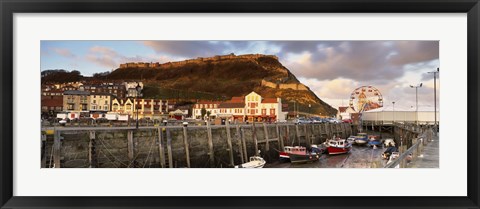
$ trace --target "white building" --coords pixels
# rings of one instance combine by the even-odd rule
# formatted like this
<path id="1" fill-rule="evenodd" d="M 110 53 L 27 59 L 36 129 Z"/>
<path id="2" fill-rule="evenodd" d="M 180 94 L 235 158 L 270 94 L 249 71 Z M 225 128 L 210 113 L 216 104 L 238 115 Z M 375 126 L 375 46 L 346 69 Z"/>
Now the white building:
<path id="1" fill-rule="evenodd" d="M 339 109 L 337 113 L 337 118 L 343 120 L 352 119 L 351 116 L 352 113 L 356 113 L 356 112 L 352 107 L 348 106 L 349 107 L 339 107 Z"/>
<path id="2" fill-rule="evenodd" d="M 224 102 L 200 102 L 194 105 L 193 112 L 193 117 L 200 120 L 202 116 L 201 112 L 202 108 L 210 112 L 210 118 L 215 118 L 219 117 L 239 121 L 267 121 L 271 122 L 285 120 L 286 112 L 281 112 L 282 105 L 281 98 L 264 98 L 255 92 L 252 92 L 243 97 L 233 97 L 230 101 Z"/>
<path id="3" fill-rule="evenodd" d="M 419 124 L 434 124 L 435 120 L 434 107 L 419 106 L 417 112 L 415 107 L 407 108 L 397 107 L 396 106 L 394 110 L 393 106 L 383 107 L 363 112 L 361 117 L 363 121 L 369 121 L 385 123 L 386 124 L 394 122 L 398 122 L 415 123 L 417 120 Z M 438 124 L 440 120 L 439 113 L 439 109 L 437 106 L 436 118 Z"/>
<path id="4" fill-rule="evenodd" d="M 141 93 L 144 87 L 144 86 L 143 82 L 124 82 L 125 88 L 127 92 L 127 93 L 126 97 L 130 97 L 133 98 L 138 97 L 142 97 L 142 93 Z M 138 85 L 140 88 L 140 92 L 139 94 L 136 88 L 137 88 Z"/>

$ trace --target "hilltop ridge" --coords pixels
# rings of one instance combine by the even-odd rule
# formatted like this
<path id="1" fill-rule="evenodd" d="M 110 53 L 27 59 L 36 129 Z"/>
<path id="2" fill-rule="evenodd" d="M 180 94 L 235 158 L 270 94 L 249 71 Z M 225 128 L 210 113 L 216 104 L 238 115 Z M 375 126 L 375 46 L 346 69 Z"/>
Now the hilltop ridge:
<path id="1" fill-rule="evenodd" d="M 227 100 L 233 97 L 244 96 L 253 91 L 265 97 L 278 97 L 282 99 L 283 103 L 296 104 L 297 110 L 303 112 L 328 116 L 336 114 L 336 110 L 322 100 L 305 85 L 300 82 L 286 67 L 281 64 L 277 56 L 273 55 L 254 54 L 240 55 L 229 54 L 210 57 L 201 57 L 177 62 L 157 63 L 133 62 L 120 64 L 119 68 L 111 72 L 100 73 L 95 75 L 91 79 L 103 81 L 136 81 L 141 80 L 144 84 L 144 96 L 148 98 L 171 98 L 181 100 Z M 288 110 L 293 111 L 292 106 Z"/>

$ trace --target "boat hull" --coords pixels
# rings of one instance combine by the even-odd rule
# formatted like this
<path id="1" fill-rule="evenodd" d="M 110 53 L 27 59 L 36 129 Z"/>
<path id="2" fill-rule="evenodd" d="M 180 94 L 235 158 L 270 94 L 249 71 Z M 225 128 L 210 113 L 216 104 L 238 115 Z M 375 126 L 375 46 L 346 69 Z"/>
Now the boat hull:
<path id="1" fill-rule="evenodd" d="M 351 150 L 351 146 L 343 148 L 342 146 L 342 148 L 338 147 L 330 147 L 332 146 L 328 147 L 328 154 L 330 155 L 343 154 L 347 153 Z"/>
<path id="2" fill-rule="evenodd" d="M 296 154 L 289 154 L 291 163 L 302 163 L 318 161 L 320 157 L 320 155 L 318 154 L 308 154 L 304 155 Z"/>
<path id="3" fill-rule="evenodd" d="M 356 144 L 361 145 L 367 144 L 368 141 L 363 139 L 356 139 L 355 142 Z"/>

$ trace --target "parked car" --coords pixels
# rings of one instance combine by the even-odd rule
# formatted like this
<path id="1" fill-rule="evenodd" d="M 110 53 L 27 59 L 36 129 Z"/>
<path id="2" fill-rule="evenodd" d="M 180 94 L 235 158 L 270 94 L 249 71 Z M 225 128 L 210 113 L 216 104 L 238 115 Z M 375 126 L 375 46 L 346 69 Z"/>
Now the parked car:
<path id="1" fill-rule="evenodd" d="M 318 117 L 313 117 L 311 118 L 313 123 L 315 124 L 324 123 L 324 120 L 322 118 Z"/>
<path id="2" fill-rule="evenodd" d="M 346 119 L 342 120 L 344 123 L 353 123 L 353 120 L 351 119 Z"/>
<path id="3" fill-rule="evenodd" d="M 343 122 L 335 118 L 329 118 L 328 121 L 330 123 L 341 123 Z"/>
<path id="4" fill-rule="evenodd" d="M 311 121 L 305 118 L 297 118 L 295 121 L 295 123 L 300 124 L 310 124 L 311 122 Z"/>

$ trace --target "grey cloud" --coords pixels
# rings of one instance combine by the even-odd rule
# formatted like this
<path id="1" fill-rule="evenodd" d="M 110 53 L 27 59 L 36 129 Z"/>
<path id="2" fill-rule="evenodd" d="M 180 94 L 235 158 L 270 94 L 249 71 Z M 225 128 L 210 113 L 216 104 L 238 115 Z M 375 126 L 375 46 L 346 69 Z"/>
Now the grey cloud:
<path id="1" fill-rule="evenodd" d="M 439 58 L 439 41 L 396 41 L 393 46 L 395 50 L 396 54 L 390 57 L 390 63 L 397 65 L 402 65 L 410 63 L 422 62 Z"/>

